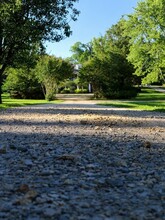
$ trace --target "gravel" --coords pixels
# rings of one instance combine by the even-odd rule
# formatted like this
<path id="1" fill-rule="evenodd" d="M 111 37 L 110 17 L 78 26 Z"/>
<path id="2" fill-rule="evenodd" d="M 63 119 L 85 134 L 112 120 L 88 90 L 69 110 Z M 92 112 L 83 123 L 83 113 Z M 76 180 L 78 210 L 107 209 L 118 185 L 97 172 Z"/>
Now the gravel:
<path id="1" fill-rule="evenodd" d="M 165 219 L 165 114 L 156 112 L 136 111 L 99 106 L 89 102 L 72 104 L 71 102 L 57 105 L 43 105 L 28 107 L 16 108 L 0 111 L 0 207 L 0 219 L 13 220 L 119 220 L 161 220 Z"/>

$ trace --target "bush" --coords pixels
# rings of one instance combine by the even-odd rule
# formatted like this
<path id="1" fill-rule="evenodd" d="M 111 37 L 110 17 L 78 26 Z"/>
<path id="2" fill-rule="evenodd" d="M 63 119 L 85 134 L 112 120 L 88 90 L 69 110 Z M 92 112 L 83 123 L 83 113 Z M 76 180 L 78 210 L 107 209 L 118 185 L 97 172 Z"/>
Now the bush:
<path id="1" fill-rule="evenodd" d="M 45 97 L 46 100 L 49 101 L 55 100 L 54 99 L 54 94 L 46 94 Z"/>
<path id="2" fill-rule="evenodd" d="M 58 86 L 58 92 L 61 93 L 65 94 L 66 93 L 74 93 L 75 90 L 77 86 L 76 85 L 74 82 L 75 81 L 69 80 L 64 80 L 66 81 L 62 81 Z"/>
<path id="3" fill-rule="evenodd" d="M 139 89 L 137 88 L 131 88 L 126 90 L 119 90 L 113 91 L 115 90 L 110 90 L 105 93 L 104 92 L 104 96 L 105 98 L 118 99 L 129 99 L 137 96 L 137 95 L 139 91 Z"/>
<path id="4" fill-rule="evenodd" d="M 23 91 L 11 90 L 9 92 L 11 98 L 20 99 L 44 99 L 44 95 L 41 89 L 39 88 L 30 88 L 32 89 L 25 91 L 27 92 Z"/>
<path id="5" fill-rule="evenodd" d="M 65 94 L 69 94 L 70 93 L 70 89 L 68 88 L 63 89 L 60 93 Z"/>
<path id="6" fill-rule="evenodd" d="M 34 74 L 32 71 L 28 71 L 25 69 L 16 69 L 10 68 L 7 73 L 7 77 L 3 86 L 3 91 L 10 93 L 11 98 L 33 99 L 43 99 L 44 97 L 43 91 L 42 91 L 40 83 L 39 83 Z"/>
<path id="7" fill-rule="evenodd" d="M 77 94 L 84 93 L 88 93 L 88 90 L 86 89 L 76 89 L 75 92 Z"/>

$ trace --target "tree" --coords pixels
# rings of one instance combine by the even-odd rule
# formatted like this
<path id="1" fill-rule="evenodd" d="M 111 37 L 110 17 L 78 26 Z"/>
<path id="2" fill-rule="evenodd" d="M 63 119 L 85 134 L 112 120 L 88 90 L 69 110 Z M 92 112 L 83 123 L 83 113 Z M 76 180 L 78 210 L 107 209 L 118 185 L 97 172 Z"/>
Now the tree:
<path id="1" fill-rule="evenodd" d="M 5 77 L 4 83 L 2 87 L 5 91 L 9 92 L 11 97 L 15 98 L 34 99 L 44 98 L 40 83 L 38 81 L 33 71 L 33 69 L 35 66 L 41 54 L 45 54 L 45 50 L 37 44 L 33 44 L 31 48 L 31 50 L 24 50 L 21 55 L 17 57 L 17 61 L 15 58 L 15 63 L 14 61 L 12 67 L 7 69 L 5 72 L 4 79 Z"/>
<path id="2" fill-rule="evenodd" d="M 18 57 L 26 51 L 31 49 L 35 43 L 43 44 L 43 42 L 48 41 L 59 41 L 65 37 L 69 37 L 71 33 L 69 24 L 70 20 L 75 20 L 79 12 L 74 8 L 74 4 L 78 0 L 44 0 L 46 1 L 38 0 L 14 0 L 10 1 L 2 0 L 0 2 L 0 103 L 2 102 L 1 97 L 1 91 L 2 81 L 3 75 L 7 67 L 11 66 L 15 62 L 19 60 Z"/>
<path id="3" fill-rule="evenodd" d="M 71 52 L 74 54 L 71 56 L 71 58 L 74 62 L 75 63 L 82 64 L 87 61 L 88 61 L 88 60 L 92 55 L 92 43 L 90 42 L 86 44 L 80 42 L 76 42 L 71 48 Z"/>
<path id="4" fill-rule="evenodd" d="M 106 33 L 104 36 L 98 38 L 94 38 L 92 42 L 92 48 L 93 54 L 92 56 L 80 71 L 80 76 L 83 80 L 87 79 L 93 85 L 93 89 L 96 97 L 101 96 L 108 98 L 128 98 L 136 95 L 136 91 L 133 87 L 133 75 L 134 69 L 132 65 L 127 61 L 127 56 L 129 49 L 129 38 L 123 35 L 124 29 L 125 20 L 121 19 L 117 24 L 112 26 Z"/>
<path id="5" fill-rule="evenodd" d="M 87 81 L 91 83 L 93 87 L 93 91 L 96 98 L 102 97 L 111 98 L 128 98 L 136 96 L 137 92 L 132 86 L 133 78 L 132 74 L 130 74 L 130 66 L 124 56 L 119 53 L 114 52 L 110 52 L 108 56 L 101 58 L 96 56 L 91 59 L 87 62 L 85 64 L 80 71 L 80 77 L 81 81 Z"/>
<path id="6" fill-rule="evenodd" d="M 125 27 L 126 21 L 124 18 L 121 18 L 117 23 L 107 30 L 105 36 L 104 36 L 106 43 L 106 49 L 108 50 L 107 53 L 109 50 L 120 53 L 121 54 L 126 58 L 129 53 L 130 43 L 129 44 L 130 36 L 124 35 L 125 31 Z"/>
<path id="7" fill-rule="evenodd" d="M 37 77 L 42 86 L 44 95 L 47 100 L 52 100 L 57 92 L 58 84 L 65 79 L 67 79 L 72 76 L 74 70 L 73 65 L 72 65 L 66 60 L 61 59 L 63 58 L 58 58 L 53 56 L 43 55 L 45 56 L 41 56 L 41 57 L 37 64 L 35 69 L 34 70 Z"/>
<path id="8" fill-rule="evenodd" d="M 13 98 L 32 99 L 39 99 L 44 98 L 44 95 L 42 90 L 41 85 L 38 81 L 37 77 L 35 75 L 34 71 L 31 70 L 33 69 L 29 69 L 24 66 L 25 67 L 19 68 L 8 68 L 7 75 L 7 77 L 2 87 L 4 91 L 9 92 L 11 97 Z"/>
<path id="9" fill-rule="evenodd" d="M 165 2 L 162 0 L 146 0 L 144 1 L 140 1 L 137 6 L 134 13 L 128 16 L 128 21 L 126 22 L 126 26 L 125 35 L 130 36 L 130 54 L 128 55 L 128 59 L 134 66 L 136 70 L 136 75 L 143 77 L 143 84 L 156 82 L 163 79 L 164 70 L 165 66 L 165 27 Z"/>

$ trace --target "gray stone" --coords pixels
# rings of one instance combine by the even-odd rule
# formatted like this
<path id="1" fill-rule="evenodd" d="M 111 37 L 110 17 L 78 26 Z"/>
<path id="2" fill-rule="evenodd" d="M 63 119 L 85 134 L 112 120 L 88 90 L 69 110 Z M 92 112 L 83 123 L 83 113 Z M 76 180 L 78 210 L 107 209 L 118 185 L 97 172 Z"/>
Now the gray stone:
<path id="1" fill-rule="evenodd" d="M 24 164 L 28 166 L 32 166 L 33 164 L 32 160 L 29 159 L 25 159 L 24 162 Z"/>
<path id="2" fill-rule="evenodd" d="M 55 217 L 55 216 L 60 214 L 62 212 L 59 210 L 54 209 L 56 208 L 45 208 L 43 212 L 44 216 L 49 217 Z"/>
<path id="3" fill-rule="evenodd" d="M 5 146 L 5 153 L 0 153 L 0 219 L 23 220 L 52 220 L 56 219 L 61 220 L 126 220 L 131 219 L 144 220 L 165 220 L 164 209 L 165 211 L 165 173 L 164 168 L 165 160 L 164 129 L 165 115 L 162 113 L 139 111 L 133 111 L 115 110 L 93 105 L 87 106 L 74 104 L 73 106 L 63 104 L 57 105 L 51 104 L 51 108 L 47 111 L 47 105 L 25 107 L 5 110 L 4 112 L 0 111 L 0 118 L 3 122 L 0 134 L 1 146 Z M 151 149 L 144 148 L 143 145 L 148 140 L 151 144 Z M 20 186 L 29 186 L 24 189 Z"/>

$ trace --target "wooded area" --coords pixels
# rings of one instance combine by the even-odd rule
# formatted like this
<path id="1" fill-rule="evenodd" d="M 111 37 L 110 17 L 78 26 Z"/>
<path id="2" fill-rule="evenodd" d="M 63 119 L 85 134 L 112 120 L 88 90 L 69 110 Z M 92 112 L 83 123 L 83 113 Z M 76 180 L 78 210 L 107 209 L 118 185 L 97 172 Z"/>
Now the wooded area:
<path id="1" fill-rule="evenodd" d="M 79 13 L 74 7 L 76 0 L 56 1 L 51 0 L 43 1 L 26 1 L 16 0 L 14 1 L 1 1 L 0 6 L 0 86 L 1 89 L 0 97 L 2 92 L 9 92 L 12 97 L 21 98 L 41 98 L 45 97 L 48 100 L 52 100 L 57 92 L 88 92 L 88 84 L 92 85 L 92 91 L 96 98 L 129 98 L 134 97 L 138 94 L 140 85 L 151 84 L 157 84 L 161 85 L 164 83 L 165 55 L 165 33 L 164 29 L 165 23 L 165 3 L 161 0 L 154 1 L 148 0 L 140 1 L 132 14 L 123 17 L 115 24 L 110 27 L 102 37 L 90 39 L 92 40 L 85 44 L 77 41 L 71 48 L 72 56 L 65 59 L 60 58 L 46 54 L 44 46 L 45 41 L 60 41 L 65 37 L 69 37 L 71 33 L 69 22 L 70 19 L 75 21 Z M 75 74 L 74 66 L 77 64 L 81 65 L 79 72 Z"/>

